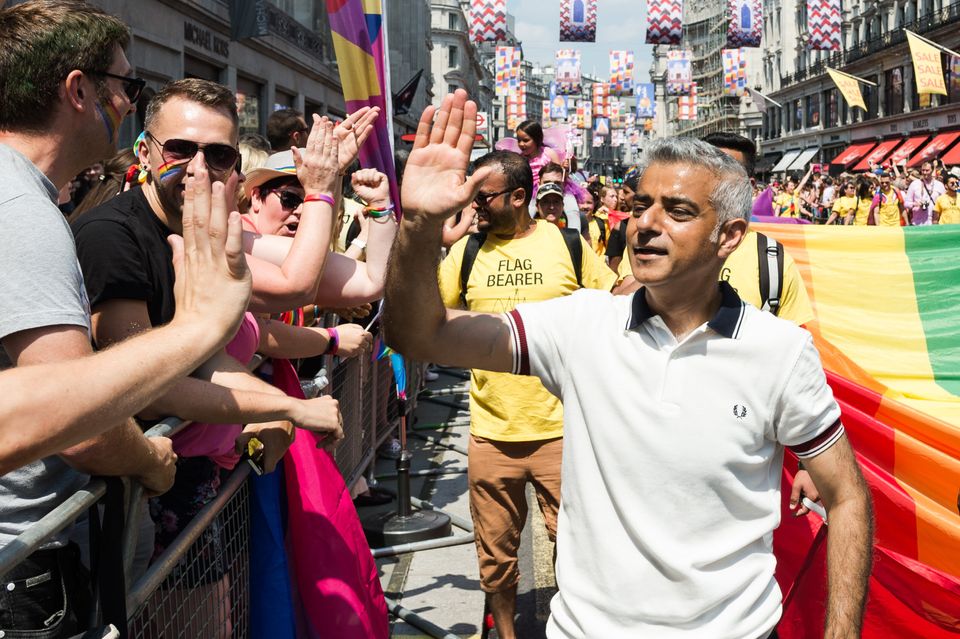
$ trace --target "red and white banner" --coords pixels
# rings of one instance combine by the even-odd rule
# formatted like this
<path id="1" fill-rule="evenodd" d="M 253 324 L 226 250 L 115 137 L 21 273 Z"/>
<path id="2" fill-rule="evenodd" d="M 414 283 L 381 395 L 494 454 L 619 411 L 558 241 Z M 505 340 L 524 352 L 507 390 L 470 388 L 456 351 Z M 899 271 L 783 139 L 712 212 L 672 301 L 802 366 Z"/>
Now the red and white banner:
<path id="1" fill-rule="evenodd" d="M 494 41 L 494 42 L 503 41 L 506 37 L 506 0 L 471 0 L 468 17 L 469 23 L 470 38 L 472 42 Z"/>
<path id="2" fill-rule="evenodd" d="M 727 0 L 727 13 L 728 19 L 727 48 L 752 47 L 761 47 L 763 16 L 763 5 L 762 0 Z"/>
<path id="3" fill-rule="evenodd" d="M 807 7 L 809 42 L 806 48 L 814 50 L 841 50 L 841 32 L 842 20 L 840 0 L 807 0 Z"/>
<path id="4" fill-rule="evenodd" d="M 576 124 L 578 129 L 592 129 L 593 124 L 592 121 L 592 102 L 587 100 L 579 100 L 577 106 L 577 117 Z"/>
<path id="5" fill-rule="evenodd" d="M 681 41 L 682 31 L 683 0 L 648 0 L 646 43 L 653 44 L 679 45 Z"/>
<path id="6" fill-rule="evenodd" d="M 593 117 L 609 117 L 609 101 L 610 95 L 608 83 L 595 82 L 592 86 Z"/>
<path id="7" fill-rule="evenodd" d="M 611 93 L 615 95 L 632 95 L 634 87 L 634 55 L 632 51 L 626 50 L 612 50 L 609 55 L 610 59 L 610 81 Z"/>
<path id="8" fill-rule="evenodd" d="M 527 119 L 526 100 L 526 81 L 519 81 L 517 90 L 510 93 L 506 98 L 506 120 L 507 128 L 514 131 L 520 123 Z"/>
<path id="9" fill-rule="evenodd" d="M 561 0 L 560 13 L 560 42 L 595 42 L 596 36 L 597 13 L 596 0 Z"/>
<path id="10" fill-rule="evenodd" d="M 697 96 L 696 83 L 693 84 L 689 95 L 678 97 L 678 120 L 697 120 Z"/>

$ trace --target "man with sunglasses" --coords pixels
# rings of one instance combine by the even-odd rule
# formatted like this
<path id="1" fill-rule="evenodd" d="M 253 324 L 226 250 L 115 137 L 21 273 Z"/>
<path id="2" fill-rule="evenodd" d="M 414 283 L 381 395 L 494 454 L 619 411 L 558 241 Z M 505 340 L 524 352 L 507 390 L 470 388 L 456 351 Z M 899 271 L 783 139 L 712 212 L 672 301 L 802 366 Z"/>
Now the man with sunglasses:
<path id="1" fill-rule="evenodd" d="M 955 167 L 947 176 L 945 183 L 945 193 L 936 200 L 933 212 L 933 224 L 960 224 L 960 205 L 958 205 L 958 190 L 960 190 L 960 168 Z"/>
<path id="2" fill-rule="evenodd" d="M 555 538 L 557 510 L 559 505 L 563 420 L 561 404 L 535 378 L 473 370 L 470 396 L 471 436 L 469 446 L 469 491 L 471 512 L 476 533 L 481 585 L 498 632 L 503 639 L 514 637 L 514 615 L 519 574 L 517 553 L 527 513 L 526 484 L 533 484 L 550 538 Z M 479 232 L 455 243 L 439 269 L 440 289 L 445 307 L 463 306 L 475 312 L 509 312 L 519 303 L 569 295 L 580 287 L 565 238 L 555 225 L 528 215 L 534 179 L 528 162 L 519 154 L 498 150 L 476 160 L 476 170 L 492 170 L 473 202 Z M 618 278 L 578 234 L 581 245 L 581 281 L 584 287 L 610 291 Z M 562 189 L 549 183 L 540 190 L 552 190 L 562 201 Z"/>

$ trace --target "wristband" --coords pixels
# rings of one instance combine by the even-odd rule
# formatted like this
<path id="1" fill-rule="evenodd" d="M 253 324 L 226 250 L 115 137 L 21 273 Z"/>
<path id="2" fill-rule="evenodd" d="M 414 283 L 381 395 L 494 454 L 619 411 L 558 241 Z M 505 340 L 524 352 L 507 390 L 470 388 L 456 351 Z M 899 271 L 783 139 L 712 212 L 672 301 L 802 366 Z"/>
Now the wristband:
<path id="1" fill-rule="evenodd" d="M 372 208 L 368 207 L 364 209 L 365 214 L 369 217 L 376 219 L 385 217 L 390 214 L 394 213 L 394 207 L 391 203 L 384 208 L 380 209 Z"/>
<path id="2" fill-rule="evenodd" d="M 331 327 L 326 329 L 329 340 L 327 348 L 323 354 L 336 355 L 339 348 L 339 337 L 336 328 Z"/>
<path id="3" fill-rule="evenodd" d="M 367 245 L 366 242 L 358 238 L 356 238 L 351 241 L 351 246 L 356 246 L 361 249 L 365 249 Z"/>
<path id="4" fill-rule="evenodd" d="M 324 193 L 315 193 L 304 196 L 304 203 L 317 201 L 324 202 L 328 204 L 333 208 L 335 208 L 336 203 L 334 199 L 331 195 Z"/>

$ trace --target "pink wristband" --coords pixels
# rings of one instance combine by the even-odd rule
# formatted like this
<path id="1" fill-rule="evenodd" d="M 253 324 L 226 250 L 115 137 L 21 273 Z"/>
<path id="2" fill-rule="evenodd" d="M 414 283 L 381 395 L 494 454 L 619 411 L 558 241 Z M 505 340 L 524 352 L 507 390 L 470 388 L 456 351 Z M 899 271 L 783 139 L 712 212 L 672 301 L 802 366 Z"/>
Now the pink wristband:
<path id="1" fill-rule="evenodd" d="M 339 348 L 339 337 L 336 328 L 331 327 L 326 329 L 329 340 L 325 354 L 336 355 Z"/>
<path id="2" fill-rule="evenodd" d="M 331 208 L 335 208 L 336 203 L 334 199 L 331 195 L 324 193 L 313 193 L 305 196 L 303 201 L 306 202 L 320 201 L 329 204 Z"/>

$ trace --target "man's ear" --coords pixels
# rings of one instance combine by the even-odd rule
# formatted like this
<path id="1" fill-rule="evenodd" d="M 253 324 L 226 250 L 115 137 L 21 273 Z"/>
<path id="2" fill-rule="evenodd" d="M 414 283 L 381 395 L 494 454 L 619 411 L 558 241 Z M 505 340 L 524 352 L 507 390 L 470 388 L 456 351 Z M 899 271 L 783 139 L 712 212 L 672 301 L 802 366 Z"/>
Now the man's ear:
<path id="1" fill-rule="evenodd" d="M 524 200 L 526 197 L 526 192 L 524 188 L 518 187 L 512 191 L 511 196 L 511 200 L 514 206 L 519 208 L 524 207 Z"/>
<path id="2" fill-rule="evenodd" d="M 748 229 L 748 222 L 742 218 L 735 218 L 724 223 L 720 230 L 718 256 L 725 259 L 736 250 L 745 237 Z"/>
<path id="3" fill-rule="evenodd" d="M 78 112 L 84 112 L 88 108 L 85 100 L 87 93 L 92 88 L 84 86 L 84 81 L 87 76 L 80 70 L 72 70 L 61 85 L 61 90 L 68 106 Z"/>

